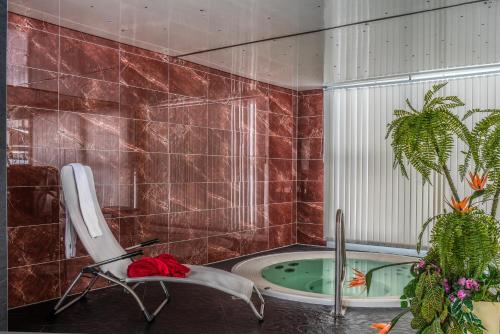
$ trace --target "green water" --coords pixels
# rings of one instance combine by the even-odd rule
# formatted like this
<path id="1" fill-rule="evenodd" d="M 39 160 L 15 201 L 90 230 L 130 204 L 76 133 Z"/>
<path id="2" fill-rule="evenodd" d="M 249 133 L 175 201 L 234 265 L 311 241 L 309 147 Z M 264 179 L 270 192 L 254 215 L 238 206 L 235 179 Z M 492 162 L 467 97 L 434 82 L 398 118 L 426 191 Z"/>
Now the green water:
<path id="1" fill-rule="evenodd" d="M 292 289 L 321 294 L 333 295 L 334 287 L 334 278 L 335 262 L 331 259 L 309 259 L 278 263 L 264 268 L 261 273 L 262 277 L 268 281 L 277 285 Z M 378 271 L 374 272 L 369 297 L 396 296 L 401 295 L 404 287 L 412 278 L 409 271 L 410 265 L 407 264 L 385 268 Z M 347 259 L 346 267 L 347 273 L 343 291 L 344 296 L 357 297 L 366 297 L 366 289 L 360 287 L 352 288 L 348 288 L 349 281 L 354 276 L 352 268 L 355 268 L 365 273 L 370 269 L 391 263 L 387 262 L 358 259 Z"/>

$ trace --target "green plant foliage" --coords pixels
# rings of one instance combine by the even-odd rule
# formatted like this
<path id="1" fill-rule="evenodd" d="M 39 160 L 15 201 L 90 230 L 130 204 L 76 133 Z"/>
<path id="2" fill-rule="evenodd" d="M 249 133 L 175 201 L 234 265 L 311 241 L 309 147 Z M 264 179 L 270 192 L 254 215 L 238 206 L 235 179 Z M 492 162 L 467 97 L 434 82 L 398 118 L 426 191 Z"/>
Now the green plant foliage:
<path id="1" fill-rule="evenodd" d="M 432 232 L 431 242 L 435 250 L 439 253 L 440 265 L 446 274 L 456 276 L 479 277 L 489 264 L 497 255 L 499 248 L 500 229 L 497 221 L 492 217 L 480 210 L 476 210 L 468 214 L 453 212 L 438 216 Z"/>
<path id="2" fill-rule="evenodd" d="M 405 289 L 411 295 L 412 287 L 414 291 L 413 297 L 409 297 L 410 305 L 410 310 L 414 317 L 411 323 L 411 328 L 421 330 L 429 327 L 432 330 L 434 330 L 436 319 L 438 324 L 440 324 L 440 316 L 443 311 L 443 305 L 446 304 L 444 290 L 442 283 L 442 277 L 438 272 L 429 267 L 413 280 L 409 282 Z"/>
<path id="3" fill-rule="evenodd" d="M 456 96 L 434 96 L 447 83 L 435 84 L 425 95 L 423 107 L 421 111 L 416 110 L 407 99 L 406 103 L 411 111 L 401 110 L 395 110 L 393 115 L 397 118 L 388 124 L 386 138 L 391 137 L 391 143 L 394 153 L 394 167 L 399 167 L 404 176 L 408 178 L 407 165 L 410 165 L 423 176 L 424 182 L 428 181 L 432 171 L 449 175 L 446 165 L 451 154 L 454 142 L 454 136 L 468 142 L 470 135 L 469 131 L 456 114 L 450 111 L 465 104 Z"/>
<path id="4" fill-rule="evenodd" d="M 475 165 L 475 171 L 488 171 L 491 182 L 485 192 L 485 199 L 493 199 L 491 216 L 495 216 L 500 195 L 500 109 L 488 109 L 484 110 L 478 109 L 473 109 L 465 114 L 464 120 L 476 114 L 488 114 L 478 122 L 477 122 L 471 132 L 471 135 L 467 137 L 467 143 L 469 147 L 464 160 L 464 164 L 460 166 L 459 170 L 463 179 L 472 159 Z"/>

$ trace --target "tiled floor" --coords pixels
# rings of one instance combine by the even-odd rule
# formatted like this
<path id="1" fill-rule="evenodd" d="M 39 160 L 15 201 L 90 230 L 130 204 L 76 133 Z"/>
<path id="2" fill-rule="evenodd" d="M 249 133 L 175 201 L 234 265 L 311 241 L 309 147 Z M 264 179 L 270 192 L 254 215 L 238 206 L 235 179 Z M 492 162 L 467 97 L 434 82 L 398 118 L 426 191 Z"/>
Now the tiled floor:
<path id="1" fill-rule="evenodd" d="M 345 318 L 336 323 L 329 313 L 330 307 L 288 301 L 266 297 L 266 320 L 260 324 L 255 318 L 246 304 L 216 290 L 192 285 L 180 284 L 168 284 L 171 295 L 171 301 L 153 323 L 148 324 L 132 298 L 124 293 L 118 288 L 114 287 L 93 292 L 84 300 L 56 317 L 50 316 L 55 300 L 22 308 L 11 310 L 9 314 L 9 330 L 14 331 L 36 331 L 66 333 L 203 333 L 211 334 L 250 333 L 349 333 L 361 334 L 378 332 L 368 327 L 373 321 L 384 322 L 389 320 L 400 310 L 394 309 L 349 309 Z M 161 297 L 159 290 L 155 285 L 137 289 L 145 297 L 147 305 L 157 305 Z M 415 333 L 408 327 L 409 319 L 402 318 L 397 329 L 391 333 Z M 243 258 L 218 263 L 213 266 L 228 270 Z M 302 246 L 292 246 L 272 252 L 299 251 L 317 248 Z"/>

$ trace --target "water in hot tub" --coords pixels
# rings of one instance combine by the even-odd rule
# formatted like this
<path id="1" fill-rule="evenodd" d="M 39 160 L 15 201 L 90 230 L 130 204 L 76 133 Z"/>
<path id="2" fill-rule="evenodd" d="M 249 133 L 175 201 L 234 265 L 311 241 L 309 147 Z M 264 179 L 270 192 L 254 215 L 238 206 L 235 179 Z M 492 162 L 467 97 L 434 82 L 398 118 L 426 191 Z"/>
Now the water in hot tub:
<path id="1" fill-rule="evenodd" d="M 262 277 L 268 281 L 277 285 L 292 289 L 308 292 L 322 294 L 333 295 L 334 289 L 334 285 L 335 261 L 331 259 L 304 259 L 306 260 L 289 261 L 271 265 L 263 269 L 261 273 Z M 409 264 L 401 265 L 384 268 L 374 272 L 368 297 L 398 296 L 401 295 L 404 287 L 412 278 Z M 346 264 L 346 277 L 343 292 L 344 296 L 355 297 L 366 297 L 366 289 L 362 287 L 348 288 L 348 282 L 353 278 L 354 274 L 352 269 L 354 268 L 365 273 L 370 269 L 391 263 L 379 261 L 360 259 L 347 259 Z"/>

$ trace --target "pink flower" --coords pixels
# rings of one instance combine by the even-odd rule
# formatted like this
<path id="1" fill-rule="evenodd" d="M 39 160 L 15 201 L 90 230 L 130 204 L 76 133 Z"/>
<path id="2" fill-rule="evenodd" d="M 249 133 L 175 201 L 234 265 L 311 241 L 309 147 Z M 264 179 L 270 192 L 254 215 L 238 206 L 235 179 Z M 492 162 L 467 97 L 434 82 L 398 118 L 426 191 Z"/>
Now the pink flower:
<path id="1" fill-rule="evenodd" d="M 457 293 L 457 297 L 461 300 L 462 300 L 467 297 L 467 295 L 466 291 L 461 289 L 461 291 L 460 289 Z"/>
<path id="2" fill-rule="evenodd" d="M 476 280 L 472 279 L 467 279 L 465 283 L 465 285 L 466 289 L 473 290 L 479 290 L 479 284 Z"/>
<path id="3" fill-rule="evenodd" d="M 453 295 L 449 295 L 449 298 L 451 302 L 454 302 L 456 299 L 457 298 Z"/>
<path id="4" fill-rule="evenodd" d="M 457 282 L 460 286 L 464 286 L 466 283 L 466 278 L 464 277 L 460 277 L 462 278 L 459 278 Z"/>
<path id="5" fill-rule="evenodd" d="M 443 280 L 443 284 L 446 294 L 449 294 L 450 290 L 450 287 L 447 279 L 446 278 Z"/>
<path id="6" fill-rule="evenodd" d="M 418 264 L 418 268 L 420 269 L 424 269 L 425 267 L 425 263 L 426 265 L 425 261 L 421 259 Z"/>

